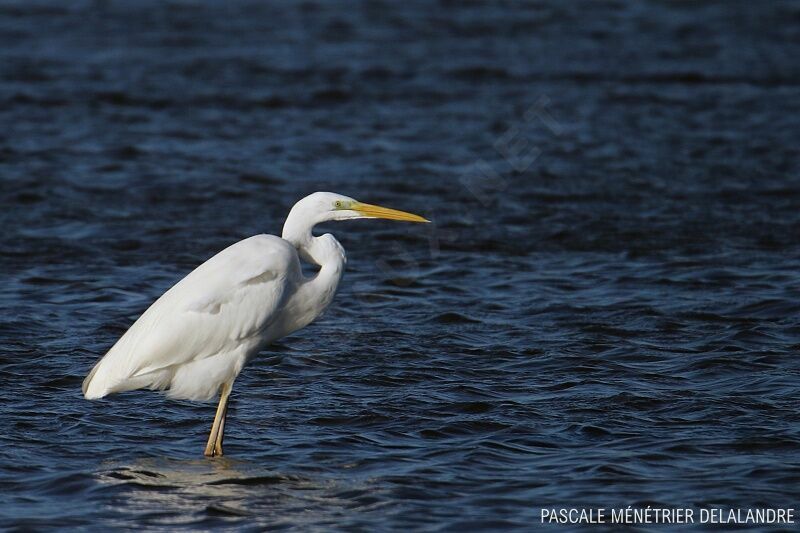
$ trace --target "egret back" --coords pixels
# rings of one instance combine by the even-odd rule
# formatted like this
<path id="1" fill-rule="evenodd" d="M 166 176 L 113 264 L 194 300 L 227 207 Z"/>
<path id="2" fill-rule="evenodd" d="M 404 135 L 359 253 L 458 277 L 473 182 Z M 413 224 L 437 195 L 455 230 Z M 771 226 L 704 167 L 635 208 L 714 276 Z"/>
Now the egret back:
<path id="1" fill-rule="evenodd" d="M 87 399 L 100 398 L 111 393 L 143 388 L 169 389 L 169 396 L 188 399 L 210 399 L 216 394 L 221 384 L 234 378 L 248 359 L 268 342 L 270 325 L 279 318 L 284 307 L 303 280 L 296 249 L 284 239 L 269 235 L 258 235 L 236 243 L 222 251 L 198 267 L 155 301 L 96 365 L 83 383 L 83 392 Z"/>

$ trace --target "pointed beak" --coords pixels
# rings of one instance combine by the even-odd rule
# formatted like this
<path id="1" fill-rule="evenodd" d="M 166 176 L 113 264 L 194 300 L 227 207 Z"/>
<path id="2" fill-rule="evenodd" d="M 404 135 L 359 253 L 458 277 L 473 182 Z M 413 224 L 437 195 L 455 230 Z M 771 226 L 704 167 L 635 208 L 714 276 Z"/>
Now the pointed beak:
<path id="1" fill-rule="evenodd" d="M 370 204 L 356 202 L 349 208 L 368 218 L 376 218 L 392 220 L 426 223 L 431 222 L 420 216 L 411 213 Z"/>

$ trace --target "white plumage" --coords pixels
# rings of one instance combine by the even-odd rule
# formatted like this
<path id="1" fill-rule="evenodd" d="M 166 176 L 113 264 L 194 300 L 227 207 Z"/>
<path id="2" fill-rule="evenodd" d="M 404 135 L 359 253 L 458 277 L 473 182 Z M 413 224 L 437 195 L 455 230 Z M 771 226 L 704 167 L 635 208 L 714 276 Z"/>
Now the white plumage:
<path id="1" fill-rule="evenodd" d="M 202 264 L 166 292 L 150 306 L 94 367 L 83 382 L 83 393 L 87 399 L 98 399 L 112 393 L 144 388 L 166 390 L 169 397 L 196 400 L 209 400 L 221 391 L 221 399 L 206 451 L 207 455 L 220 454 L 228 395 L 233 382 L 248 360 L 271 342 L 305 326 L 318 317 L 331 302 L 341 278 L 346 260 L 343 248 L 330 233 L 316 238 L 310 233 L 314 225 L 324 221 L 360 218 L 380 218 L 424 222 L 420 216 L 358 202 L 348 197 L 331 193 L 315 193 L 298 202 L 287 217 L 282 238 L 270 235 L 257 235 L 233 244 Z M 316 275 L 306 278 L 301 271 L 300 257 L 321 267 Z"/>
<path id="2" fill-rule="evenodd" d="M 222 251 L 195 269 L 152 304 L 97 364 L 85 381 L 84 392 L 87 399 L 101 398 L 111 393 L 141 388 L 167 389 L 170 397 L 195 400 L 209 400 L 218 394 L 221 384 L 234 378 L 249 357 L 271 339 L 268 330 L 303 280 L 296 252 L 287 241 L 271 235 L 258 235 L 236 243 Z"/>

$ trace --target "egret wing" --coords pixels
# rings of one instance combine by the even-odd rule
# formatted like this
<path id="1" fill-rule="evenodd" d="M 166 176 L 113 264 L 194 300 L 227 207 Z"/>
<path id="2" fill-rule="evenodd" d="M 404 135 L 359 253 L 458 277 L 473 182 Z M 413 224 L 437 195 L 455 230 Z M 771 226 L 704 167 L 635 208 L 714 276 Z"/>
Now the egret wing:
<path id="1" fill-rule="evenodd" d="M 286 241 L 271 235 L 257 235 L 234 244 L 205 262 L 171 288 L 151 305 L 101 360 L 84 383 L 84 394 L 90 388 L 103 395 L 124 387 L 124 382 L 129 379 L 239 349 L 262 333 L 276 319 L 294 288 L 300 268 L 295 249 Z M 149 385 L 161 389 L 165 384 Z"/>

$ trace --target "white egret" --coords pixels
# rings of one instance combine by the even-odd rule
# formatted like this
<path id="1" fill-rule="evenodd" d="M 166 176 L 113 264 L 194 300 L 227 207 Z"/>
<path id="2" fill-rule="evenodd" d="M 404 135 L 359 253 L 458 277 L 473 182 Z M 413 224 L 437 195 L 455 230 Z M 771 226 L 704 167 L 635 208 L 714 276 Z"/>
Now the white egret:
<path id="1" fill-rule="evenodd" d="M 290 211 L 283 228 L 282 237 L 261 234 L 237 242 L 206 261 L 158 298 L 97 363 L 82 383 L 86 399 L 97 399 L 113 393 L 138 389 L 165 390 L 170 398 L 208 401 L 219 393 L 219 403 L 205 450 L 207 456 L 221 455 L 228 400 L 234 380 L 248 361 L 269 343 L 308 325 L 328 307 L 341 279 L 346 261 L 344 249 L 332 235 L 312 236 L 312 228 L 321 222 L 365 218 L 377 218 L 416 222 L 428 222 L 418 215 L 359 202 L 346 196 L 319 191 L 302 199 Z M 317 274 L 307 278 L 301 271 L 301 259 L 319 266 Z"/>

